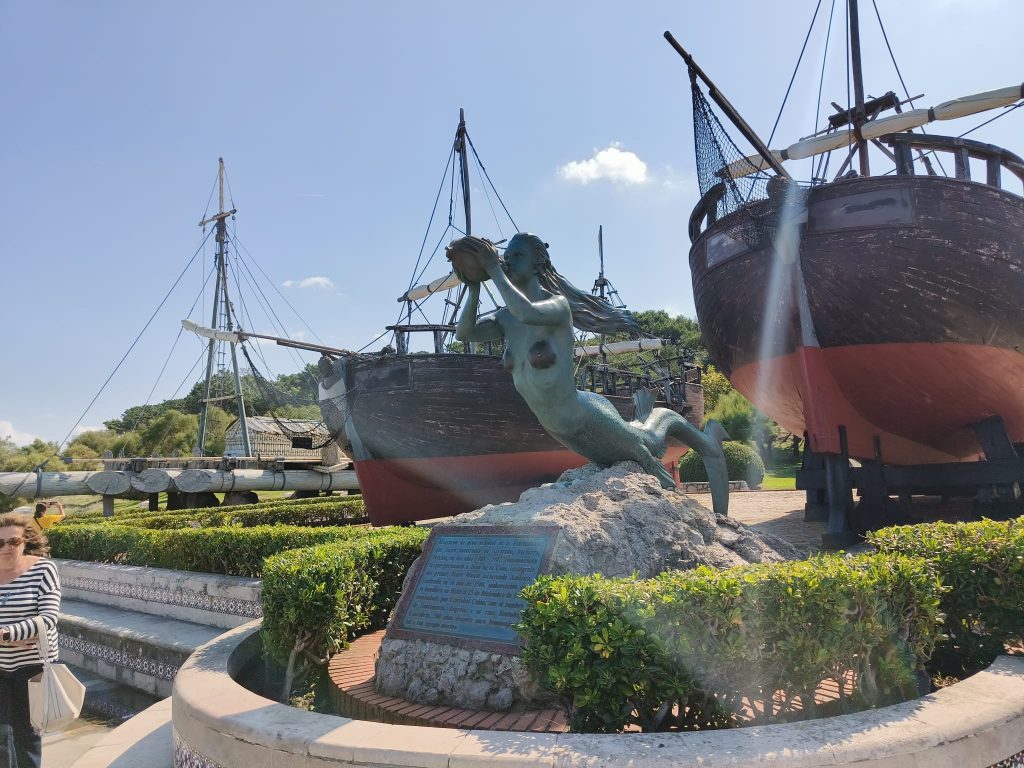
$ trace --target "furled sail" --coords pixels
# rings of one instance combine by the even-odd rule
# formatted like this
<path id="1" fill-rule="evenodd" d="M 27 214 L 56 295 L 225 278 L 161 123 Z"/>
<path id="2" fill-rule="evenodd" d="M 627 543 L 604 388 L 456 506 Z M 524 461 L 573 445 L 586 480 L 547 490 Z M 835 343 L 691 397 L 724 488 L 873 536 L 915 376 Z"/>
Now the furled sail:
<path id="1" fill-rule="evenodd" d="M 1024 84 L 965 96 L 945 102 L 929 109 L 916 109 L 867 122 L 861 127 L 860 136 L 869 140 L 919 127 L 936 120 L 951 120 L 1010 105 L 1024 98 Z M 857 136 L 850 128 L 803 139 L 782 150 L 772 150 L 773 155 L 780 160 L 799 160 L 848 146 L 857 141 Z M 767 162 L 758 154 L 753 154 L 730 164 L 718 172 L 721 177 L 740 178 L 767 169 Z"/>
<path id="2" fill-rule="evenodd" d="M 453 272 L 448 275 L 425 284 L 419 285 L 406 292 L 403 296 L 398 298 L 398 302 L 417 301 L 437 292 L 445 291 L 461 284 L 461 281 Z"/>
<path id="3" fill-rule="evenodd" d="M 663 340 L 659 338 L 641 338 L 633 340 L 612 342 L 604 344 L 577 346 L 575 350 L 575 357 L 589 356 L 599 354 L 603 351 L 610 354 L 628 352 L 635 352 L 658 349 L 663 346 Z"/>

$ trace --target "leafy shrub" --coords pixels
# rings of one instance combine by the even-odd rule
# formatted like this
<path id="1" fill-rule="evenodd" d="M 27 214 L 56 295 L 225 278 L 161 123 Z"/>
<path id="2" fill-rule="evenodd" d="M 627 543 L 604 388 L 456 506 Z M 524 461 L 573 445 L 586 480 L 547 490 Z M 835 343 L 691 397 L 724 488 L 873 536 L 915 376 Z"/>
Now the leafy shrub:
<path id="1" fill-rule="evenodd" d="M 923 559 L 872 555 L 849 559 L 829 555 L 807 561 L 748 566 L 722 571 L 703 568 L 685 572 L 668 572 L 648 581 L 610 580 L 598 576 L 542 578 L 523 591 L 527 604 L 519 630 L 527 641 L 522 658 L 546 686 L 567 703 L 575 730 L 612 732 L 634 723 L 645 730 L 719 727 L 737 722 L 748 703 L 753 710 L 744 717 L 762 723 L 815 715 L 815 692 L 824 679 L 838 683 L 841 707 L 866 707 L 908 698 L 916 692 L 919 671 L 932 650 L 938 633 L 941 584 Z M 845 674 L 854 671 L 858 685 L 850 691 Z"/>
<path id="2" fill-rule="evenodd" d="M 47 531 L 53 557 L 197 571 L 208 573 L 258 577 L 262 574 L 264 558 L 286 550 L 365 536 L 368 529 L 354 526 L 309 528 L 285 525 L 219 528 L 156 530 L 106 523 L 68 526 L 58 525 Z"/>
<path id="3" fill-rule="evenodd" d="M 398 597 L 407 569 L 420 554 L 428 530 L 414 527 L 392 527 L 380 529 L 364 529 L 363 534 L 348 540 L 283 552 L 267 559 L 264 569 L 262 593 L 264 646 L 279 660 L 286 659 L 298 643 L 319 658 L 324 658 L 347 645 L 356 631 L 383 627 Z"/>
<path id="4" fill-rule="evenodd" d="M 991 663 L 1007 643 L 1024 635 L 1024 518 L 1003 522 L 939 523 L 893 527 L 871 532 L 866 539 L 882 552 L 927 558 L 949 589 L 943 596 L 941 609 L 945 615 L 945 637 L 936 649 L 930 669 L 935 674 L 959 676 L 975 671 Z"/>
<path id="5" fill-rule="evenodd" d="M 723 442 L 729 480 L 745 480 L 750 488 L 756 488 L 760 486 L 765 474 L 765 467 L 758 453 L 751 447 L 743 443 L 732 441 Z M 703 462 L 696 451 L 690 450 L 681 458 L 679 466 L 680 482 L 707 482 L 708 478 Z"/>

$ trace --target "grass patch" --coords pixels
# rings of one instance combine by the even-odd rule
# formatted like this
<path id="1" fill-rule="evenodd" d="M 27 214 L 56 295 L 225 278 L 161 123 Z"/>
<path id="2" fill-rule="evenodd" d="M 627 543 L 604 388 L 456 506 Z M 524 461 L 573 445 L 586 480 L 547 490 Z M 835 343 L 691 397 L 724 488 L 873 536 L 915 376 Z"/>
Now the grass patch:
<path id="1" fill-rule="evenodd" d="M 766 472 L 760 487 L 765 490 L 796 490 L 795 474 L 801 465 L 800 457 L 794 458 L 790 450 L 776 450 L 771 465 L 766 467 Z"/>

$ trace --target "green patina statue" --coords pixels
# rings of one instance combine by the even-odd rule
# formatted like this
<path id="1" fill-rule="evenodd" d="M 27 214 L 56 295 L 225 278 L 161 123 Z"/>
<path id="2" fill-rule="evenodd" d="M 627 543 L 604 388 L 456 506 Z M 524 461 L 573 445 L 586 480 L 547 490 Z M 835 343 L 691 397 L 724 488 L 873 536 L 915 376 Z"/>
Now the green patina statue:
<path id="1" fill-rule="evenodd" d="M 632 316 L 574 288 L 552 268 L 546 244 L 533 234 L 518 233 L 508 242 L 502 262 L 493 243 L 476 237 L 464 237 L 449 245 L 448 257 L 467 287 L 466 304 L 457 324 L 457 339 L 473 343 L 505 338 L 504 367 L 512 374 L 514 385 L 548 433 L 565 446 L 598 464 L 609 465 L 622 460 L 635 460 L 648 473 L 658 477 L 664 489 L 675 489 L 674 480 L 657 458 L 663 455 L 670 437 L 697 451 L 705 465 L 711 486 L 714 512 L 725 516 L 728 510 L 728 477 L 721 441 L 728 437 L 721 425 L 711 420 L 702 432 L 669 408 L 655 408 L 641 421 L 626 422 L 605 396 L 576 389 L 574 377 L 574 324 L 582 329 L 599 331 L 636 327 Z M 480 281 L 487 278 L 491 279 L 507 305 L 489 318 L 479 319 Z"/>

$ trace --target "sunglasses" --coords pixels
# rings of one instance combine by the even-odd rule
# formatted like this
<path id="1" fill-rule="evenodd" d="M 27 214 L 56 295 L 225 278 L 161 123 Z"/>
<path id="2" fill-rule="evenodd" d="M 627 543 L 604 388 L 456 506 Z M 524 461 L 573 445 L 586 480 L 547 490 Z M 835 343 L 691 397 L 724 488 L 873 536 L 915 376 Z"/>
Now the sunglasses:
<path id="1" fill-rule="evenodd" d="M 21 545 L 25 542 L 25 539 L 21 537 L 16 537 L 4 540 L 0 540 L 0 549 L 5 545 L 15 548 Z"/>

